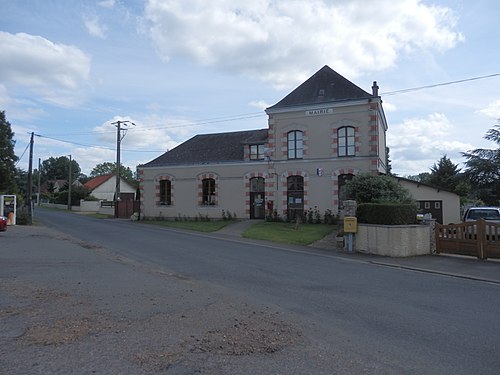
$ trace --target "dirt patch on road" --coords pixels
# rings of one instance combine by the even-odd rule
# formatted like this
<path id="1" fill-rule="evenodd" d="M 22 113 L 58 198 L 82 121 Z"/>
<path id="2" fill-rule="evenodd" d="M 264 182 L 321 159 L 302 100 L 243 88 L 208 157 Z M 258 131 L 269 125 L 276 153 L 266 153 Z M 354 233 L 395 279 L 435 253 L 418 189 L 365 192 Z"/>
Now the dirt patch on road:
<path id="1" fill-rule="evenodd" d="M 198 350 L 225 355 L 233 355 L 270 354 L 278 351 L 293 343 L 300 335 L 292 326 L 275 316 L 261 312 L 251 312 L 253 313 L 233 318 L 232 325 L 217 329 L 207 331 L 199 343 L 200 344 L 194 347 Z"/>
<path id="2" fill-rule="evenodd" d="M 265 308 L 256 310 L 245 304 L 227 303 L 222 296 L 202 297 L 210 302 L 192 307 L 193 300 L 201 298 L 192 291 L 181 296 L 174 305 L 166 294 L 164 301 L 160 296 L 151 297 L 146 294 L 137 300 L 138 305 L 154 299 L 156 306 L 162 306 L 158 311 L 147 316 L 139 314 L 133 319 L 135 306 L 130 306 L 128 317 L 96 307 L 91 296 L 45 288 L 24 281 L 3 279 L 0 288 L 0 337 L 11 343 L 11 349 L 0 350 L 6 365 L 13 365 L 20 360 L 28 364 L 34 353 L 53 356 L 54 351 L 60 354 L 53 360 L 63 369 L 71 368 L 72 364 L 67 363 L 74 354 L 87 358 L 90 347 L 95 351 L 88 359 L 90 364 L 103 350 L 103 356 L 121 358 L 121 366 L 136 366 L 139 373 L 194 373 L 217 374 L 227 373 L 223 370 L 223 363 L 231 362 L 230 358 L 271 356 L 300 342 L 302 337 L 300 331 L 286 320 L 277 312 Z M 53 371 L 46 368 L 42 371 Z"/>

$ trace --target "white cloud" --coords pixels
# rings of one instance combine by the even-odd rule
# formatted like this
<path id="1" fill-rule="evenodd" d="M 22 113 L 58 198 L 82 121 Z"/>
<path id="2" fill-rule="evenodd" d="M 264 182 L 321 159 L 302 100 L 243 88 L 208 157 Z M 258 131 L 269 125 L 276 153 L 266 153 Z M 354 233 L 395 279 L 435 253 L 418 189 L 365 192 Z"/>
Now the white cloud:
<path id="1" fill-rule="evenodd" d="M 500 119 L 500 99 L 490 103 L 486 108 L 476 111 L 491 118 L 496 119 Z"/>
<path id="2" fill-rule="evenodd" d="M 463 36 L 454 30 L 456 23 L 456 16 L 449 8 L 425 5 L 419 0 L 414 0 L 366 2 L 362 0 L 343 2 L 333 4 L 325 0 L 300 1 L 296 0 L 259 0 L 255 1 L 231 0 L 219 0 L 208 3 L 202 0 L 148 0 L 145 9 L 144 18 L 147 30 L 161 58 L 167 61 L 176 57 L 186 58 L 200 65 L 214 65 L 268 81 L 278 86 L 293 85 L 301 82 L 321 66 L 327 64 L 347 76 L 353 77 L 365 72 L 387 69 L 395 65 L 400 54 L 421 50 L 445 51 L 463 40 Z"/>
<path id="3" fill-rule="evenodd" d="M 94 131 L 98 133 L 98 139 L 114 147 L 116 140 L 117 129 L 115 123 L 118 121 L 129 121 L 136 125 L 126 124 L 121 125 L 123 129 L 128 128 L 126 134 L 121 143 L 122 148 L 136 151 L 145 150 L 155 151 L 159 154 L 175 147 L 182 141 L 198 132 L 200 126 L 191 126 L 186 120 L 172 119 L 166 120 L 157 115 L 151 115 L 143 119 L 134 119 L 130 117 L 117 116 L 101 125 L 94 128 Z"/>
<path id="4" fill-rule="evenodd" d="M 106 33 L 107 29 L 108 29 L 106 25 L 101 25 L 97 16 L 91 16 L 93 17 L 86 16 L 88 17 L 84 17 L 84 24 L 87 30 L 91 36 L 97 37 L 103 39 L 107 38 L 106 37 Z"/>
<path id="5" fill-rule="evenodd" d="M 98 5 L 105 8 L 113 8 L 115 4 L 115 0 L 103 0 L 98 2 Z"/>
<path id="6" fill-rule="evenodd" d="M 437 113 L 433 113 L 424 118 L 415 118 L 407 119 L 401 124 L 392 125 L 387 134 L 387 143 L 390 150 L 390 157 L 393 161 L 392 166 L 395 173 L 402 175 L 417 174 L 423 172 L 428 172 L 430 167 L 440 159 L 443 155 L 447 155 L 454 163 L 459 164 L 460 153 L 474 148 L 471 144 L 453 140 L 454 129 L 447 117 L 443 114 Z"/>
<path id="7" fill-rule="evenodd" d="M 397 107 L 394 103 L 386 101 L 384 101 L 383 106 L 385 112 L 393 112 L 397 111 Z"/>
<path id="8" fill-rule="evenodd" d="M 89 175 L 93 168 L 97 165 L 104 162 L 116 162 L 116 151 L 102 148 L 91 147 L 93 148 L 85 147 L 78 147 L 76 148 L 72 148 L 71 151 L 72 158 L 78 162 L 83 174 Z"/>
<path id="9" fill-rule="evenodd" d="M 0 84 L 0 108 L 4 109 L 8 107 L 9 104 L 12 103 L 12 100 L 10 96 L 8 95 L 6 87 L 4 85 Z"/>
<path id="10" fill-rule="evenodd" d="M 8 89 L 10 85 L 27 87 L 39 96 L 41 100 L 64 106 L 69 106 L 74 104 L 78 95 L 77 89 L 88 79 L 90 71 L 90 58 L 78 48 L 68 45 L 54 43 L 42 37 L 23 33 L 13 34 L 0 31 L 0 80 Z"/>
<path id="11" fill-rule="evenodd" d="M 261 101 L 252 101 L 248 104 L 252 107 L 256 108 L 260 110 L 264 110 L 272 105 L 264 101 L 260 100 Z"/>

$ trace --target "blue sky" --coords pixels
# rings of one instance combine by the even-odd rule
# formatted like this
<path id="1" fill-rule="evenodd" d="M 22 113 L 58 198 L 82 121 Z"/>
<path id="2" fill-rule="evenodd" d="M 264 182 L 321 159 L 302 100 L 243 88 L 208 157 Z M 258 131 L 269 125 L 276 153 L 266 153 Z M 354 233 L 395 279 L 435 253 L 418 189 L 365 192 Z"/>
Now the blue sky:
<path id="1" fill-rule="evenodd" d="M 266 128 L 267 124 L 264 108 L 274 104 L 325 64 L 370 93 L 373 80 L 378 82 L 389 126 L 388 136 L 393 172 L 403 176 L 425 172 L 445 154 L 458 164 L 464 163 L 459 152 L 481 147 L 495 147 L 482 136 L 500 119 L 500 33 L 498 22 L 500 2 L 493 0 L 460 1 L 370 0 L 257 0 L 253 1 L 231 0 L 105 0 L 101 1 L 35 0 L 0 0 L 0 109 L 5 111 L 15 133 L 17 155 L 21 156 L 28 145 L 30 132 L 36 132 L 34 160 L 71 154 L 87 175 L 97 163 L 116 161 L 116 128 L 111 124 L 120 119 L 134 122 L 121 143 L 123 164 L 133 169 L 139 164 L 149 161 L 196 134 Z M 469 79 L 485 76 L 491 77 L 390 95 L 393 91 Z M 18 163 L 19 168 L 28 169 L 27 151 Z"/>

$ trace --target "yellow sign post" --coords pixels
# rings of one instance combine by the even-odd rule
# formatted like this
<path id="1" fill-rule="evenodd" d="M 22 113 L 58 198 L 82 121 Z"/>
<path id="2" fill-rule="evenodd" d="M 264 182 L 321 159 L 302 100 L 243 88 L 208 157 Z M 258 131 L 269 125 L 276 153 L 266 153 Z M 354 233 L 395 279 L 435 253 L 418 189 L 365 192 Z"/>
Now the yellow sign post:
<path id="1" fill-rule="evenodd" d="M 346 216 L 345 218 L 344 216 L 344 233 L 347 233 L 345 245 L 347 251 L 352 252 L 353 250 L 353 234 L 357 232 L 357 218 L 355 217 Z"/>
<path id="2" fill-rule="evenodd" d="M 344 232 L 347 233 L 356 233 L 357 231 L 357 218 L 355 217 L 344 217 Z"/>

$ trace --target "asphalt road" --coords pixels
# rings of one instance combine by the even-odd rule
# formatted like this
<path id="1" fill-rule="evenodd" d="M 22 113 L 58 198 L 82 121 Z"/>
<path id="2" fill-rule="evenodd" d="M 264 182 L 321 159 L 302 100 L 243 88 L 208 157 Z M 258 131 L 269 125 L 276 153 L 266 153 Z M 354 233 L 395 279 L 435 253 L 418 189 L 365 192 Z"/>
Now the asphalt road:
<path id="1" fill-rule="evenodd" d="M 180 231 L 124 220 L 101 220 L 64 212 L 40 209 L 35 212 L 45 225 L 68 235 L 96 259 L 81 261 L 88 277 L 86 291 L 101 309 L 106 306 L 114 317 L 119 310 L 124 320 L 131 321 L 158 308 L 144 303 L 143 296 L 151 292 L 164 303 L 182 308 L 191 330 L 199 332 L 203 346 L 192 346 L 182 354 L 185 361 L 171 358 L 169 366 L 145 368 L 145 373 L 221 373 L 374 374 L 497 374 L 500 370 L 500 285 L 477 281 L 378 266 L 355 258 L 340 257 L 330 252 L 295 246 L 283 246 Z M 246 328 L 237 332 L 225 330 L 223 335 L 215 337 L 216 327 L 229 319 L 235 319 Z M 120 266 L 136 273 L 128 279 L 109 262 L 104 265 L 96 261 L 100 258 L 119 260 Z M 169 328 L 169 333 L 185 341 L 186 331 L 177 326 Z M 95 280 L 107 276 L 105 284 L 89 281 L 92 274 Z M 192 359 L 200 352 L 204 353 L 203 361 Z M 121 277 L 131 283 L 113 284 Z M 129 291 L 120 301 L 120 288 Z M 112 308 L 106 305 L 111 297 L 116 300 Z M 256 330 L 261 339 L 247 334 Z M 141 281 L 150 275 L 155 281 Z M 146 325 L 141 330 L 154 330 L 151 326 Z M 99 263 L 99 273 L 93 265 Z M 165 325 L 178 323 L 162 321 Z M 154 278 L 160 274 L 167 278 Z"/>

